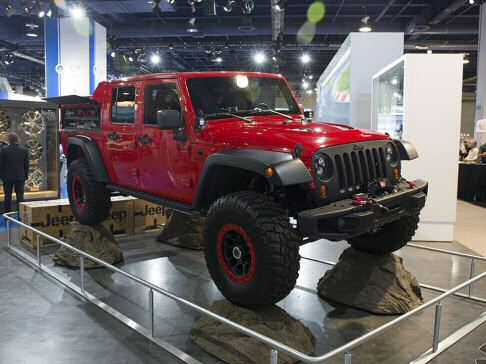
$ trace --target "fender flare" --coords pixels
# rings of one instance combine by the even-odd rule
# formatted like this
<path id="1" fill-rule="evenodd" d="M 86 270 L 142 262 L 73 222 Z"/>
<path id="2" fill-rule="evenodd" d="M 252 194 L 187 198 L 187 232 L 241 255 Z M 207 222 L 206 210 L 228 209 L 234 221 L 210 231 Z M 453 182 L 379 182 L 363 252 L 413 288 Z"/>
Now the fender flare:
<path id="1" fill-rule="evenodd" d="M 288 186 L 309 183 L 313 181 L 312 177 L 304 163 L 298 158 L 293 158 L 289 153 L 250 149 L 228 149 L 213 154 L 208 157 L 205 162 L 199 180 L 193 205 L 194 210 L 199 210 L 202 204 L 206 187 L 210 180 L 211 176 L 211 171 L 214 167 L 223 166 L 237 168 L 257 173 L 264 177 L 270 185 L 279 186 Z M 267 176 L 265 172 L 270 166 L 273 170 L 272 176 Z"/>
<path id="2" fill-rule="evenodd" d="M 400 159 L 403 160 L 413 160 L 417 158 L 418 158 L 418 152 L 413 143 L 407 141 L 395 139 L 394 141 L 399 151 Z"/>
<path id="3" fill-rule="evenodd" d="M 73 136 L 68 139 L 67 145 L 67 149 L 68 163 L 70 163 L 69 156 L 69 151 L 72 146 L 76 146 L 81 148 L 93 174 L 95 181 L 105 183 L 110 183 L 110 180 L 102 159 L 101 154 L 95 142 L 91 138 L 84 136 Z"/>

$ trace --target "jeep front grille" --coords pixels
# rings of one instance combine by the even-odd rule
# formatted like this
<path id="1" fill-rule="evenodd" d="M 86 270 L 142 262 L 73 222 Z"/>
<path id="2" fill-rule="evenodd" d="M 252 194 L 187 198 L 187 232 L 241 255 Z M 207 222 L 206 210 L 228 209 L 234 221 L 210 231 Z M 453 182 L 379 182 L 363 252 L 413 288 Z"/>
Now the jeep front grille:
<path id="1" fill-rule="evenodd" d="M 357 193 L 366 191 L 368 185 L 371 181 L 383 178 L 388 178 L 394 180 L 394 174 L 393 167 L 386 160 L 385 154 L 386 146 L 389 141 L 385 139 L 358 143 L 353 143 L 324 148 L 315 153 L 322 153 L 328 156 L 332 165 L 333 172 L 332 177 L 328 180 L 317 180 L 319 184 L 326 184 L 329 190 L 329 197 L 325 200 L 332 201 Z"/>

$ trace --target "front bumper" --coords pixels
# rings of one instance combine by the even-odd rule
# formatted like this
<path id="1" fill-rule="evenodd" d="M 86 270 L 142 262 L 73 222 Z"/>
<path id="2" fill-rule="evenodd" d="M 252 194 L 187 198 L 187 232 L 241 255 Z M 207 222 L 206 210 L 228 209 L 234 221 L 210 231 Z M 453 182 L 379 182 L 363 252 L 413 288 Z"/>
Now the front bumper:
<path id="1" fill-rule="evenodd" d="M 394 192 L 373 199 L 375 203 L 365 206 L 361 206 L 354 204 L 352 199 L 348 199 L 340 201 L 324 206 L 300 212 L 298 216 L 298 224 L 299 230 L 302 236 L 316 239 L 321 238 L 336 241 L 347 239 L 356 236 L 361 235 L 403 217 L 419 212 L 425 205 L 428 183 L 422 180 L 417 180 L 412 187 L 406 181 L 399 184 Z"/>

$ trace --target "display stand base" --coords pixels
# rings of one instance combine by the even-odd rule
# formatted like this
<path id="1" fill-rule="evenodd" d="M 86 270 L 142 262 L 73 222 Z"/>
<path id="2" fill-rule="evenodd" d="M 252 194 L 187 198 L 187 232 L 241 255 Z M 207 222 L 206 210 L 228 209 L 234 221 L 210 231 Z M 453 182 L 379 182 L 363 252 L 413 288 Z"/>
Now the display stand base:
<path id="1" fill-rule="evenodd" d="M 204 218 L 197 216 L 190 216 L 174 210 L 166 210 L 166 222 L 160 233 L 157 237 L 157 241 L 167 243 L 175 246 L 189 249 L 202 250 L 204 238 L 203 236 L 204 224 Z"/>
<path id="2" fill-rule="evenodd" d="M 289 315 L 281 308 L 274 306 L 259 310 L 249 310 L 233 304 L 226 300 L 215 301 L 211 308 L 212 311 L 229 319 L 309 355 L 314 353 L 315 347 L 315 338 L 311 332 L 304 324 Z M 227 363 L 236 364 L 254 364 L 258 363 L 269 364 L 272 348 L 255 339 L 235 331 L 228 326 L 205 316 L 194 323 L 190 333 L 191 338 L 203 349 L 210 354 Z M 287 364 L 296 363 L 296 360 L 280 352 L 277 362 Z"/>
<path id="3" fill-rule="evenodd" d="M 123 253 L 111 232 L 107 228 L 102 225 L 90 226 L 81 224 L 77 222 L 72 222 L 70 231 L 65 240 L 65 242 L 91 255 L 111 264 L 116 264 L 123 261 Z M 80 255 L 63 247 L 54 254 L 53 260 L 55 264 L 71 267 L 80 267 Z M 98 268 L 102 266 L 88 259 L 85 259 L 85 268 Z"/>
<path id="4" fill-rule="evenodd" d="M 318 293 L 321 298 L 377 314 L 400 314 L 405 313 L 421 305 L 423 301 L 419 284 L 415 277 L 404 268 L 402 258 L 394 254 L 375 255 L 359 251 L 351 247 L 343 251 L 336 265 L 325 273 L 318 283 Z"/>

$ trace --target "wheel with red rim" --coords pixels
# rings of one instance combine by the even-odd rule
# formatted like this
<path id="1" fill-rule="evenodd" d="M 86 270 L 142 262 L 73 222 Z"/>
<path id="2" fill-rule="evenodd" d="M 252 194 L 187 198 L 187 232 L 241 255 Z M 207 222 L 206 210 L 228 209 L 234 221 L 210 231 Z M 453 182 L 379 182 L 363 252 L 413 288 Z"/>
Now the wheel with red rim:
<path id="1" fill-rule="evenodd" d="M 94 225 L 102 223 L 109 215 L 111 204 L 110 195 L 103 184 L 94 180 L 92 172 L 86 159 L 82 158 L 73 161 L 69 164 L 67 179 L 68 194 L 70 205 L 76 220 L 85 225 Z"/>
<path id="2" fill-rule="evenodd" d="M 226 298 L 236 304 L 250 308 L 256 308 L 271 305 L 286 297 L 293 288 L 298 277 L 299 265 L 299 237 L 295 230 L 290 224 L 285 210 L 268 196 L 249 191 L 235 193 L 221 197 L 210 208 L 206 218 L 204 251 L 208 269 L 217 287 Z"/>

